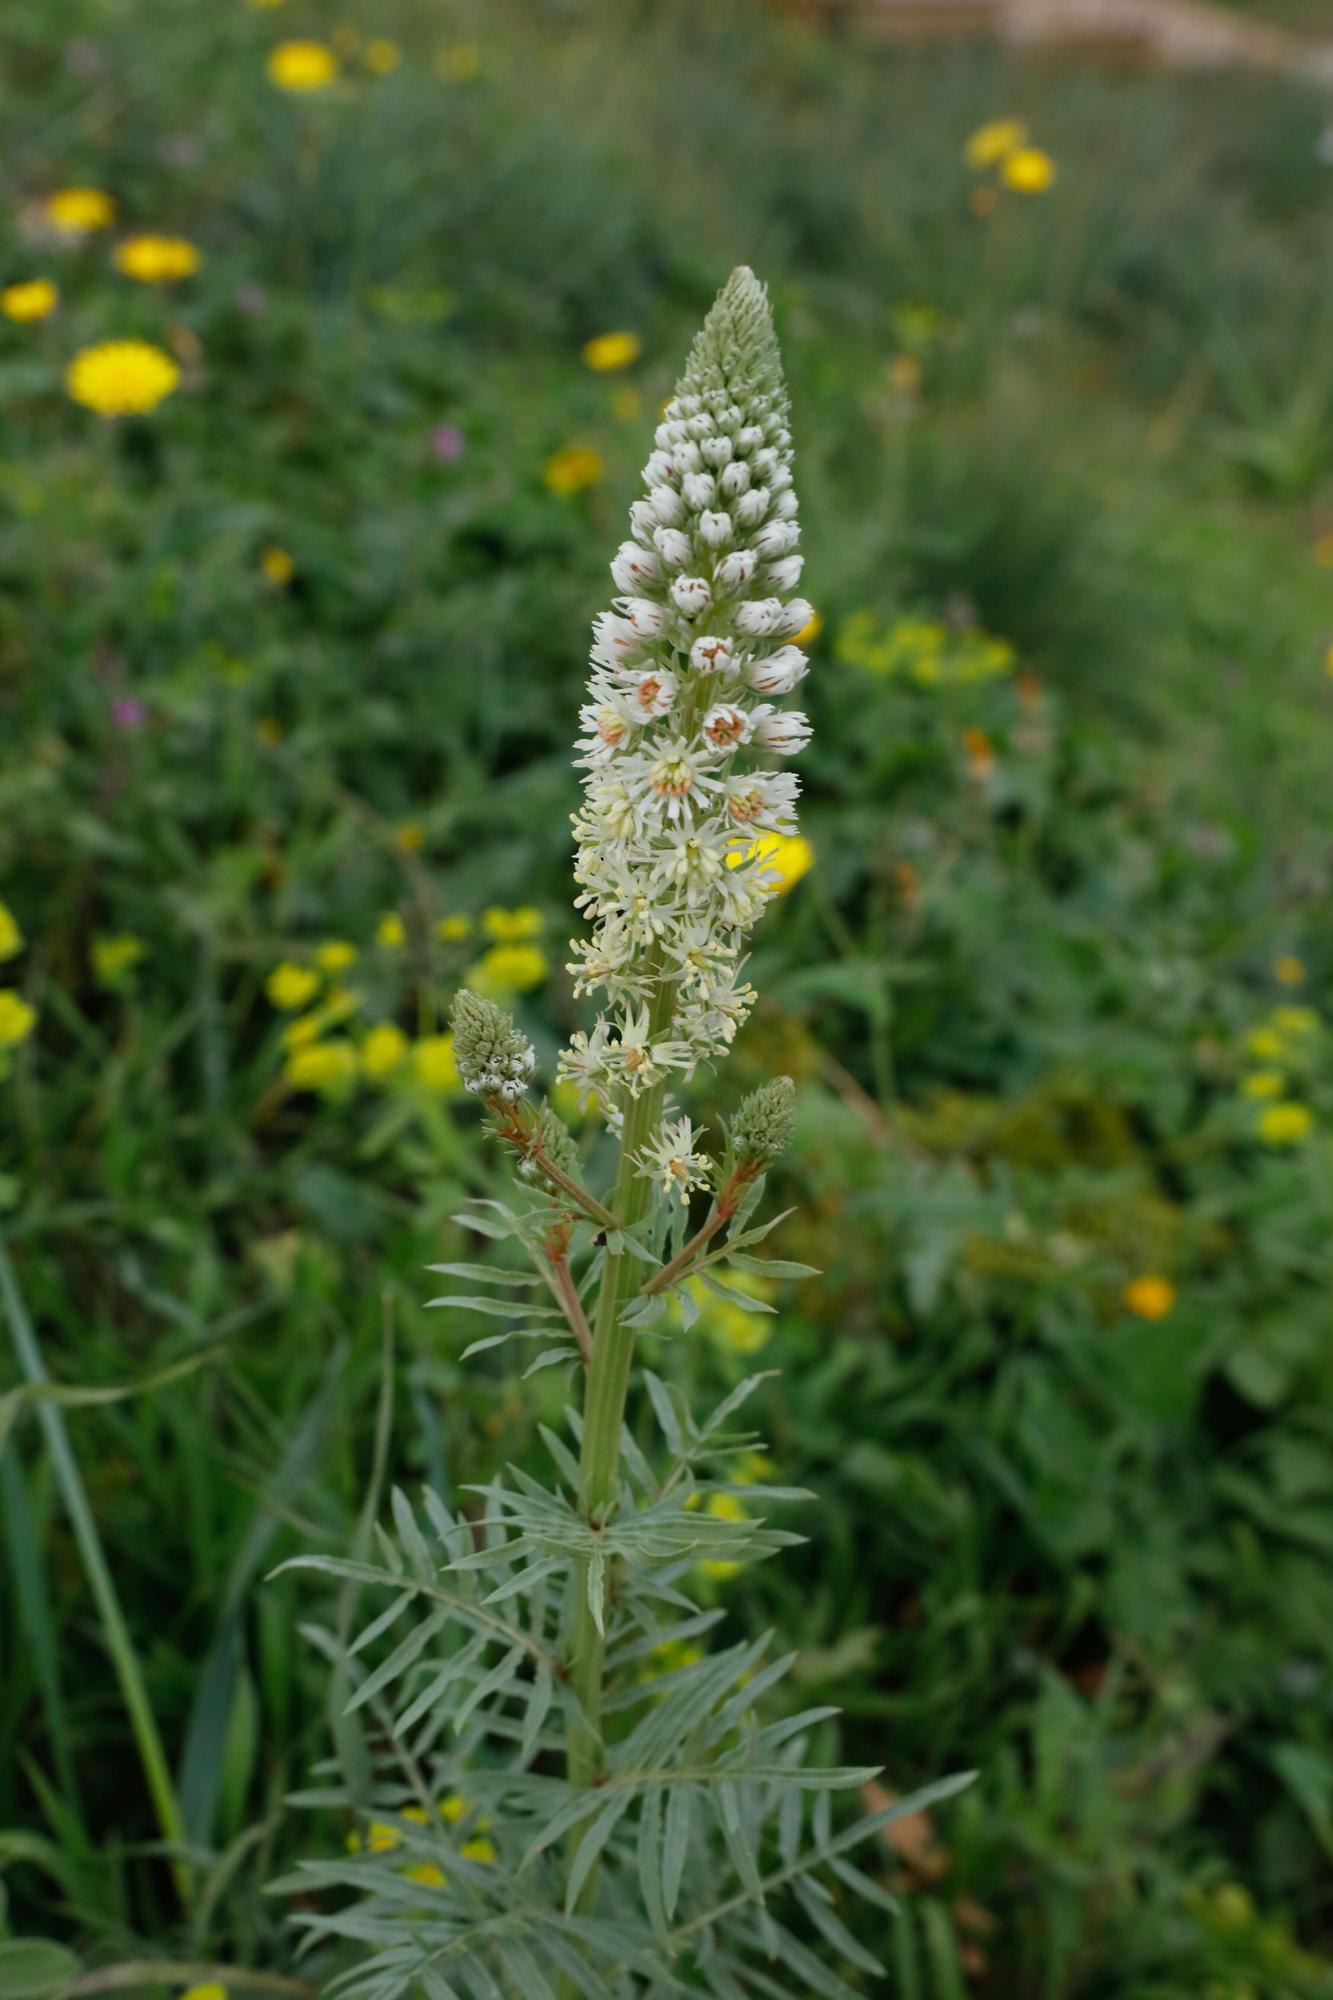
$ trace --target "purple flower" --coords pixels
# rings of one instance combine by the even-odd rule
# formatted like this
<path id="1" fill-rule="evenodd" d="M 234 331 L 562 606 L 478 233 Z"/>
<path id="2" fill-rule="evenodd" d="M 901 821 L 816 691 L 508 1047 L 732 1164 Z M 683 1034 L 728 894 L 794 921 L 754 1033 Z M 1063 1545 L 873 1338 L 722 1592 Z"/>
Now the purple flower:
<path id="1" fill-rule="evenodd" d="M 115 727 L 128 732 L 136 731 L 144 726 L 147 720 L 147 709 L 144 703 L 135 697 L 126 696 L 115 699 L 111 706 L 111 717 Z"/>
<path id="2" fill-rule="evenodd" d="M 433 431 L 431 438 L 431 448 L 433 456 L 438 460 L 444 462 L 452 462 L 461 457 L 464 447 L 464 438 L 461 430 L 455 424 L 442 424 Z"/>

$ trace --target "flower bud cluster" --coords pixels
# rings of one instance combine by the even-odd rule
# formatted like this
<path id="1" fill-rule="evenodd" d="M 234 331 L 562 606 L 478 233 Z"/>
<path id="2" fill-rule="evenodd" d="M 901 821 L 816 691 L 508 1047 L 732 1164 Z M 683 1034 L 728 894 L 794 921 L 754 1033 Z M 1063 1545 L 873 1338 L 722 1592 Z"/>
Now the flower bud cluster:
<path id="1" fill-rule="evenodd" d="M 776 705 L 807 672 L 806 656 L 793 641 L 813 614 L 797 591 L 802 569 L 785 391 L 767 296 L 750 271 L 736 270 L 707 317 L 643 471 L 645 495 L 630 507 L 631 534 L 610 565 L 619 596 L 595 624 L 591 673 L 576 762 L 584 771 L 585 802 L 576 817 L 578 901 L 594 928 L 573 946 L 577 991 L 602 989 L 615 1011 L 565 1051 L 561 1071 L 613 1113 L 620 1089 L 635 1094 L 673 1070 L 684 1076 L 731 1041 L 755 996 L 741 975 L 743 943 L 776 882 L 768 862 L 751 852 L 758 834 L 794 832 L 799 780 L 770 763 L 803 749 L 811 733 L 805 715 Z M 644 1000 L 662 978 L 675 987 L 669 1030 L 650 1037 Z"/>
<path id="2" fill-rule="evenodd" d="M 743 1168 L 769 1168 L 786 1152 L 794 1132 L 796 1093 L 792 1079 L 782 1074 L 754 1090 L 743 1099 L 730 1123 L 728 1135 L 737 1163 Z"/>
<path id="3" fill-rule="evenodd" d="M 525 1095 L 535 1066 L 535 1050 L 515 1025 L 510 1015 L 486 998 L 465 989 L 459 992 L 453 1003 L 451 1023 L 453 1029 L 455 1062 L 466 1091 L 510 1103 Z"/>

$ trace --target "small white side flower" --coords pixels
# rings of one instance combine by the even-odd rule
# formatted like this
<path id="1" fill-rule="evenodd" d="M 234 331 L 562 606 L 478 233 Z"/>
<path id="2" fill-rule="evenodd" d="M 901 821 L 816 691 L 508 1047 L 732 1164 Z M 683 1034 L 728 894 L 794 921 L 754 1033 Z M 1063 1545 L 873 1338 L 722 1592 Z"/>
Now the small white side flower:
<path id="1" fill-rule="evenodd" d="M 657 1181 L 667 1198 L 677 1197 L 687 1206 L 692 1190 L 708 1186 L 711 1164 L 707 1157 L 696 1149 L 696 1135 L 688 1116 L 674 1121 L 664 1121 L 656 1134 L 639 1156 L 638 1175 Z"/>

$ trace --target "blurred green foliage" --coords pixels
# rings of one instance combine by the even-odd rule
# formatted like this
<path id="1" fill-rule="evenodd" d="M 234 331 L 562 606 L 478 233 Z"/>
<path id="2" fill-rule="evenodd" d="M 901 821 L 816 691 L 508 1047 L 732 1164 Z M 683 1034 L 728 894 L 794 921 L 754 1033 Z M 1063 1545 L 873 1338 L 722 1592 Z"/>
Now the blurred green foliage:
<path id="1" fill-rule="evenodd" d="M 260 1579 L 293 1546 L 345 1547 L 370 1474 L 385 1322 L 395 1338 L 392 1472 L 451 1490 L 526 1452 L 564 1387 L 493 1356 L 458 1367 L 467 1332 L 421 1315 L 426 1262 L 474 1253 L 445 1218 L 496 1175 L 437 1041 L 450 989 L 497 945 L 527 941 L 519 1009 L 545 1060 L 578 1014 L 560 965 L 569 917 L 570 756 L 586 632 L 672 365 L 721 276 L 744 260 L 772 283 L 791 384 L 817 638 L 805 823 L 817 860 L 760 931 L 752 972 L 764 1000 L 725 1083 L 736 1094 L 781 1064 L 803 1084 L 783 1252 L 824 1267 L 780 1321 L 713 1319 L 654 1363 L 700 1390 L 771 1362 L 764 1417 L 783 1479 L 815 1487 L 804 1553 L 719 1590 L 743 1625 L 776 1622 L 801 1645 L 800 1685 L 843 1706 L 848 1754 L 883 1762 L 895 1788 L 975 1763 L 978 1785 L 881 1871 L 904 1894 L 882 1942 L 906 2000 L 979 1992 L 1035 2000 L 1301 2000 L 1333 1991 L 1333 1480 L 1329 1290 L 1333 1179 L 1327 770 L 1333 740 L 1330 197 L 1319 97 L 1265 78 L 1124 79 L 963 49 L 917 53 L 740 7 L 521 0 L 368 9 L 16 0 L 4 20 L 3 282 L 53 277 L 60 306 L 40 323 L 0 322 L 0 891 L 26 941 L 0 974 L 38 1013 L 0 1085 L 0 1195 L 8 1304 L 59 1383 L 119 1388 L 201 1357 L 187 1377 L 102 1406 L 21 1408 L 4 1461 L 0 1868 L 13 1931 L 59 1936 L 97 1960 L 152 1950 L 280 1967 L 291 1946 L 261 1887 L 301 1838 L 281 1802 L 327 1745 L 327 1689 L 296 1623 L 332 1614 L 304 1583 Z M 183 1915 L 49 1448 L 53 1424 L 70 1438 L 192 1842 L 196 1900 Z M 288 963 L 356 996 L 312 1038 L 356 1051 L 375 1022 L 405 1037 L 386 1073 L 302 1089 L 266 981 Z M 133 335 L 175 354 L 182 383 L 150 416 L 110 424 L 67 399 L 62 370 L 82 346 Z M 1058 173 L 1030 198 L 963 163 L 974 127 L 1021 114 Z M 162 288 L 134 284 L 108 254 L 129 230 L 184 234 L 204 253 L 199 273 Z M 298 98 L 264 75 L 277 41 L 311 34 L 339 50 L 339 82 Z M 82 183 L 115 197 L 114 230 L 54 241 L 40 203 Z M 581 343 L 617 328 L 640 334 L 642 358 L 610 376 L 584 366 Z M 336 975 L 316 958 L 328 939 L 357 951 Z"/>

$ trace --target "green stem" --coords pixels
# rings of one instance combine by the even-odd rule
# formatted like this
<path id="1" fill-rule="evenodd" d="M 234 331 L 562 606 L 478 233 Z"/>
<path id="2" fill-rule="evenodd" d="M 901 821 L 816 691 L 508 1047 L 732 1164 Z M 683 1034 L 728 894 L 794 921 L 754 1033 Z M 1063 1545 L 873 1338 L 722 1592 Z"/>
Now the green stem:
<path id="1" fill-rule="evenodd" d="M 41 1402 L 35 1411 L 44 1433 L 59 1487 L 102 1623 L 105 1640 L 119 1683 L 162 1835 L 174 1847 L 185 1848 L 187 1835 L 173 1781 L 136 1655 L 97 1532 L 94 1518 L 62 1418 L 51 1402 Z M 31 1383 L 49 1379 L 6 1252 L 0 1240 L 0 1286 L 21 1371 Z M 179 1854 L 170 1863 L 174 1884 L 182 1905 L 188 1909 L 192 1898 L 192 1872 Z"/>

